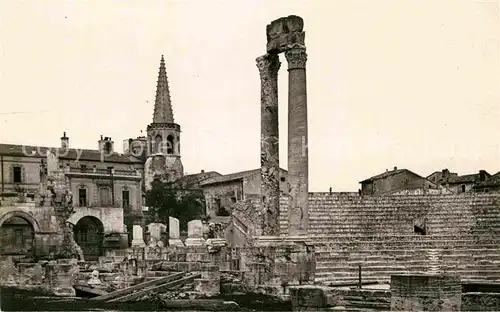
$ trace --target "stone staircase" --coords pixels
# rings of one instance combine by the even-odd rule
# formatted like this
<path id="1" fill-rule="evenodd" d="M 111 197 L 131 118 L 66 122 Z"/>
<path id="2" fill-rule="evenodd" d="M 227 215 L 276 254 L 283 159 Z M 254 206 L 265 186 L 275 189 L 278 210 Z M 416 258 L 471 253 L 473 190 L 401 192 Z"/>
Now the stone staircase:
<path id="1" fill-rule="evenodd" d="M 402 239 L 396 242 L 390 238 L 377 237 L 378 240 L 356 241 L 333 241 L 321 242 L 316 238 L 316 282 L 327 284 L 333 282 L 358 281 L 358 265 L 362 265 L 362 280 L 371 282 L 380 281 L 389 282 L 392 274 L 420 273 L 424 272 L 431 273 L 447 272 L 460 274 L 463 279 L 500 280 L 500 254 L 498 250 L 498 244 L 485 244 L 479 245 L 472 240 L 459 242 L 448 240 L 441 240 L 437 238 L 428 236 L 426 240 L 411 238 Z M 441 244 L 439 251 L 435 247 Z M 449 242 L 449 245 L 443 245 Z"/>
<path id="2" fill-rule="evenodd" d="M 358 265 L 362 265 L 362 280 L 367 281 L 389 281 L 391 274 L 402 274 L 412 272 L 437 273 L 441 272 L 458 273 L 463 279 L 500 280 L 500 219 L 500 196 L 496 194 L 434 195 L 374 196 L 364 197 L 350 194 L 309 193 L 309 236 L 314 238 L 317 266 L 316 281 L 322 283 L 353 281 L 358 280 Z M 287 213 L 288 199 L 280 198 L 280 222 L 282 236 L 287 232 Z M 415 221 L 425 219 L 426 235 L 417 235 L 414 230 Z"/>
<path id="3" fill-rule="evenodd" d="M 439 251 L 431 249 L 427 251 L 428 257 L 428 264 L 429 270 L 428 268 L 428 273 L 433 274 L 438 274 L 440 271 L 440 265 L 439 267 L 440 259 L 440 255 Z"/>
<path id="4" fill-rule="evenodd" d="M 496 194 L 448 195 L 417 195 L 395 196 L 371 196 L 363 197 L 350 194 L 345 195 L 322 193 L 309 193 L 309 208 L 310 234 L 349 235 L 409 234 L 413 232 L 413 226 L 415 219 L 426 217 L 426 226 L 432 235 L 458 234 L 467 233 L 481 235 L 500 235 L 500 229 L 496 225 L 500 224 L 500 196 Z M 280 203 L 280 221 L 282 234 L 286 234 L 287 224 L 287 212 L 288 200 L 282 196 Z"/>

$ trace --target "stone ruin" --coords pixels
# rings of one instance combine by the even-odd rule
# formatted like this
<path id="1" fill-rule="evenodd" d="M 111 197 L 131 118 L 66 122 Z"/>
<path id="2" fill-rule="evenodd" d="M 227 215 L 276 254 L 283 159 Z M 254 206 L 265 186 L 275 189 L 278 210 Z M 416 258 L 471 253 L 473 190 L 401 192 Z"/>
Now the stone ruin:
<path id="1" fill-rule="evenodd" d="M 309 219 L 308 206 L 308 139 L 307 106 L 306 65 L 307 58 L 305 42 L 305 33 L 303 29 L 303 19 L 297 16 L 291 16 L 273 21 L 267 28 L 267 54 L 256 58 L 261 80 L 261 193 L 263 198 L 261 231 L 264 236 L 279 236 L 279 200 L 280 196 L 279 137 L 278 121 L 279 117 L 278 98 L 278 72 L 280 67 L 279 54 L 284 53 L 288 63 L 289 84 L 288 89 L 288 178 L 290 186 L 290 206 L 288 212 L 288 235 L 293 236 L 306 236 L 307 232 Z"/>

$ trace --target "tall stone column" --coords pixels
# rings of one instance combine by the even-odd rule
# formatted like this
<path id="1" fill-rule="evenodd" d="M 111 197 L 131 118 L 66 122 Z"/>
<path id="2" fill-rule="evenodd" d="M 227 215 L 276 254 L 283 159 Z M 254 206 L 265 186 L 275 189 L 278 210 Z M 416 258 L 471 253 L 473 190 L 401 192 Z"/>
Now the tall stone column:
<path id="1" fill-rule="evenodd" d="M 307 107 L 306 68 L 307 55 L 305 46 L 301 44 L 296 43 L 289 45 L 285 53 L 288 64 L 289 79 L 288 106 L 288 177 L 291 200 L 288 208 L 289 236 L 303 235 L 307 235 L 309 219 L 308 208 L 308 140 Z"/>
<path id="2" fill-rule="evenodd" d="M 261 225 L 261 235 L 268 236 L 276 236 L 280 235 L 279 214 L 280 182 L 279 151 L 278 102 L 278 73 L 280 66 L 279 55 L 274 54 L 267 54 L 256 59 L 258 69 L 259 69 L 261 81 L 261 193 L 263 201 Z"/>

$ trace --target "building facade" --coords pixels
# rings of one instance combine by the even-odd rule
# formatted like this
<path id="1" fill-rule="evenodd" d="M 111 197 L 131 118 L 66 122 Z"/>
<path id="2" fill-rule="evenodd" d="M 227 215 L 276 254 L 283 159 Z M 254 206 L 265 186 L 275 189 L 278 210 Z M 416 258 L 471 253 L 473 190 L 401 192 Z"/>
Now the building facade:
<path id="1" fill-rule="evenodd" d="M 231 215 L 233 206 L 238 201 L 261 197 L 261 169 L 255 169 L 224 175 L 215 176 L 202 182 L 200 186 L 203 190 L 207 209 L 206 214 L 211 217 L 226 216 Z M 281 194 L 288 195 L 289 193 L 288 172 L 281 168 L 280 177 L 280 190 Z"/>
<path id="2" fill-rule="evenodd" d="M 411 192 L 420 193 L 430 193 L 428 192 L 440 193 L 441 189 L 438 185 L 421 176 L 406 169 L 399 169 L 395 166 L 394 169 L 364 180 L 360 182 L 361 186 L 360 193 L 362 195 L 394 195 Z"/>
<path id="3" fill-rule="evenodd" d="M 145 200 L 145 191 L 153 179 L 157 178 L 168 181 L 176 180 L 183 177 L 183 167 L 180 157 L 180 126 L 174 122 L 173 114 L 164 59 L 162 55 L 160 65 L 154 109 L 153 122 L 147 126 L 147 137 L 142 136 L 124 141 L 124 154 L 116 153 L 113 138 L 101 136 L 97 143 L 98 148 L 94 150 L 71 148 L 69 137 L 64 133 L 59 147 L 29 146 L 6 144 L 0 144 L 0 221 L 1 253 L 20 256 L 27 255 L 47 256 L 56 249 L 60 232 L 56 225 L 53 208 L 40 200 L 42 189 L 41 172 L 48 150 L 57 157 L 59 170 L 63 171 L 70 186 L 73 197 L 74 213 L 68 220 L 74 227 L 75 239 L 82 249 L 86 259 L 95 259 L 102 255 L 106 248 L 126 248 L 135 218 L 141 215 Z"/>

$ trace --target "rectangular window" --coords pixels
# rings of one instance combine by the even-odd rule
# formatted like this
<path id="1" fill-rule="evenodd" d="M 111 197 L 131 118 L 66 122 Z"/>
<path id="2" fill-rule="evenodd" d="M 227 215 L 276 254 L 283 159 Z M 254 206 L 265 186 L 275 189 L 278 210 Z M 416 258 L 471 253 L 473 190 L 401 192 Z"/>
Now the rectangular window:
<path id="1" fill-rule="evenodd" d="M 87 166 L 82 164 L 80 167 L 81 167 L 81 172 L 86 172 L 87 170 Z"/>
<path id="2" fill-rule="evenodd" d="M 22 183 L 22 168 L 17 166 L 13 168 L 13 177 L 14 183 Z"/>
<path id="3" fill-rule="evenodd" d="M 129 208 L 130 204 L 130 199 L 129 195 L 130 195 L 128 190 L 123 190 L 122 193 L 122 207 L 125 208 Z"/>
<path id="4" fill-rule="evenodd" d="M 100 191 L 100 205 L 103 207 L 108 207 L 110 204 L 110 190 L 107 188 L 101 188 Z"/>
<path id="5" fill-rule="evenodd" d="M 82 207 L 86 207 L 87 205 L 87 194 L 86 189 L 79 189 L 79 206 Z"/>

